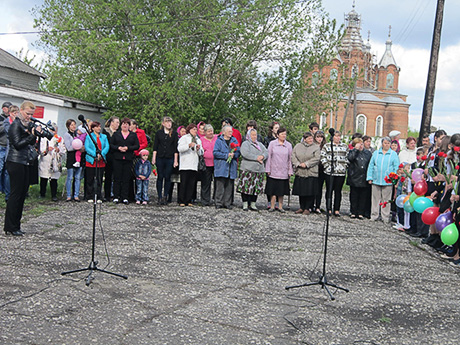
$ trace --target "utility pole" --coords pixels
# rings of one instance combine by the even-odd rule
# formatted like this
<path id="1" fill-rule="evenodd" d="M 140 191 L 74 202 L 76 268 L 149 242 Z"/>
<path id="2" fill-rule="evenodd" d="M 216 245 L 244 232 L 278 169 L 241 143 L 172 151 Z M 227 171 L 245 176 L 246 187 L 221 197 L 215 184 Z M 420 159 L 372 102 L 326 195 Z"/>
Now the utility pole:
<path id="1" fill-rule="evenodd" d="M 445 0 L 438 0 L 435 21 L 432 43 L 430 61 L 427 81 L 422 115 L 419 135 L 418 142 L 418 146 L 422 146 L 422 141 L 423 135 L 430 133 L 431 122 L 434 100 L 436 81 L 441 35 L 444 5 Z"/>

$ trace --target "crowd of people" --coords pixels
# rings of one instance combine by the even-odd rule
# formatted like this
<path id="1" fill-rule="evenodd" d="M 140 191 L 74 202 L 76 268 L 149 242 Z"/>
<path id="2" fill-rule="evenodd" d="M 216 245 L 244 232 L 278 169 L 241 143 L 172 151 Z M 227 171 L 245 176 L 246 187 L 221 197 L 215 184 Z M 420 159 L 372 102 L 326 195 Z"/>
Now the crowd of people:
<path id="1" fill-rule="evenodd" d="M 305 215 L 327 212 L 330 216 L 339 217 L 349 214 L 350 218 L 394 223 L 394 228 L 416 237 L 423 237 L 423 242 L 445 253 L 455 264 L 460 264 L 460 257 L 457 245 L 447 247 L 441 242 L 438 228 L 422 223 L 420 214 L 408 212 L 393 202 L 400 194 L 412 192 L 414 180 L 402 178 L 395 184 L 388 178 L 392 173 L 401 176 L 410 176 L 410 171 L 421 167 L 428 186 L 426 194 L 442 211 L 451 210 L 457 223 L 456 214 L 459 200 L 456 182 L 459 170 L 460 133 L 449 137 L 443 129 L 422 138 L 423 146 L 416 148 L 417 139 L 409 136 L 401 146 L 400 132 L 392 130 L 387 137 L 379 139 L 378 148 L 372 148 L 372 138 L 356 132 L 347 143 L 340 131 L 332 132 L 330 141 L 317 123 L 311 123 L 302 137 L 293 145 L 287 139 L 287 129 L 277 122 L 270 123 L 267 135 L 263 137 L 255 121 L 247 121 L 243 136 L 233 125 L 230 118 L 223 119 L 217 135 L 212 125 L 202 122 L 174 128 L 172 117 L 163 117 L 160 129 L 154 135 L 151 155 L 147 148 L 151 140 L 133 119 L 112 116 L 104 125 L 96 121 L 79 126 L 70 118 L 66 123 L 67 131 L 63 137 L 57 136 L 57 124 L 52 124 L 52 138 L 40 135 L 41 126 L 31 126 L 30 120 L 35 108 L 31 102 L 24 102 L 19 108 L 7 102 L 3 104 L 4 122 L 0 129 L 0 189 L 8 200 L 5 221 L 5 232 L 21 236 L 20 223 L 23 202 L 30 184 L 40 183 L 40 197 L 45 197 L 49 181 L 52 200 L 57 201 L 57 182 L 65 165 L 67 169 L 65 188 L 67 201 L 80 202 L 81 181 L 84 177 L 83 199 L 93 202 L 135 203 L 145 205 L 149 203 L 149 181 L 152 174 L 156 175 L 157 205 L 171 204 L 175 185 L 177 189 L 177 201 L 180 207 L 189 207 L 197 204 L 229 209 L 233 208 L 235 192 L 241 195 L 242 211 L 261 211 L 256 203 L 259 195 L 265 194 L 267 211 L 286 213 L 285 198 L 297 194 L 300 206 L 294 213 Z M 350 209 L 344 212 L 342 205 L 342 193 L 345 182 L 349 186 Z M 449 171 L 449 176 L 443 171 L 443 167 Z M 322 208 L 323 198 L 327 204 Z"/>

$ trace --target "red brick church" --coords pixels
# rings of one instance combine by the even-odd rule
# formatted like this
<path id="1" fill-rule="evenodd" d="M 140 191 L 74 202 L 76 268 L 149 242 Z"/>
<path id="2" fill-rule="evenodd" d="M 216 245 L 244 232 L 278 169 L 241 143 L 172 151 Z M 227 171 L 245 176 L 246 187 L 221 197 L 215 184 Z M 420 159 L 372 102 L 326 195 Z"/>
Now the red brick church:
<path id="1" fill-rule="evenodd" d="M 393 130 L 401 131 L 401 138 L 407 137 L 409 114 L 409 105 L 406 101 L 407 95 L 399 93 L 399 78 L 400 68 L 397 64 L 392 53 L 391 28 L 386 44 L 386 50 L 378 63 L 375 56 L 371 52 L 370 42 L 364 43 L 361 34 L 361 17 L 355 10 L 353 4 L 353 9 L 345 16 L 346 24 L 346 31 L 338 50 L 337 57 L 332 60 L 331 64 L 319 70 L 310 72 L 308 76 L 312 81 L 318 78 L 334 78 L 340 82 L 341 74 L 345 74 L 350 78 L 358 71 L 358 78 L 356 84 L 356 107 L 353 103 L 355 98 L 351 97 L 344 126 L 343 133 L 361 132 L 365 135 L 383 137 Z M 318 115 L 317 120 L 321 127 L 329 127 L 340 128 L 349 98 L 345 98 L 340 101 L 337 113 L 329 111 Z"/>

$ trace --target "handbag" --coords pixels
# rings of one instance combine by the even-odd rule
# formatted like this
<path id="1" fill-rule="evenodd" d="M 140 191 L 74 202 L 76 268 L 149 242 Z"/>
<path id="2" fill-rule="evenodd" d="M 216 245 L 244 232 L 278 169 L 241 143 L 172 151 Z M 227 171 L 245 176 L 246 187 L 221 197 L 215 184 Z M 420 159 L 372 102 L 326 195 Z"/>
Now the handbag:
<path id="1" fill-rule="evenodd" d="M 198 170 L 199 171 L 204 171 L 206 170 L 206 166 L 204 157 L 201 155 L 200 157 L 199 155 Z"/>
<path id="2" fill-rule="evenodd" d="M 28 148 L 28 152 L 27 150 L 28 156 L 28 160 L 29 164 L 31 164 L 36 160 L 37 160 L 39 155 L 37 151 L 34 146 L 29 145 Z"/>

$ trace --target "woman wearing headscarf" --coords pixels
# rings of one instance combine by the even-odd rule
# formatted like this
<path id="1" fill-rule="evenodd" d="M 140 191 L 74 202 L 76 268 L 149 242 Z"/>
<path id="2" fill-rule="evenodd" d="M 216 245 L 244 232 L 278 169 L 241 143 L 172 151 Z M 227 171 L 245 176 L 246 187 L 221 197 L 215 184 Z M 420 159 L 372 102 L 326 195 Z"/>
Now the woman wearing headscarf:
<path id="1" fill-rule="evenodd" d="M 179 140 L 177 149 L 179 153 L 179 166 L 181 185 L 179 192 L 178 200 L 181 207 L 187 206 L 193 206 L 191 202 L 198 169 L 199 155 L 203 155 L 203 150 L 201 142 L 197 134 L 197 126 L 194 124 L 189 124 L 186 129 L 186 135 L 182 136 Z"/>
<path id="2" fill-rule="evenodd" d="M 242 158 L 240 167 L 241 173 L 237 188 L 237 192 L 240 192 L 243 200 L 243 210 L 246 211 L 249 209 L 254 211 L 258 211 L 256 206 L 257 196 L 263 192 L 263 183 L 265 172 L 264 162 L 268 156 L 268 150 L 258 139 L 258 134 L 256 129 L 253 128 L 248 130 L 246 137 L 241 146 L 240 152 Z"/>
<path id="3" fill-rule="evenodd" d="M 318 168 L 321 154 L 319 146 L 314 143 L 314 139 L 311 132 L 306 132 L 303 136 L 303 141 L 295 146 L 292 153 L 292 164 L 294 168 L 294 172 L 295 176 L 292 194 L 299 196 L 300 208 L 295 212 L 298 214 L 302 214 L 306 215 L 310 214 L 314 207 L 315 196 L 318 194 Z"/>

